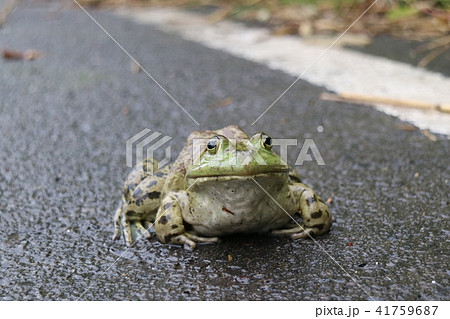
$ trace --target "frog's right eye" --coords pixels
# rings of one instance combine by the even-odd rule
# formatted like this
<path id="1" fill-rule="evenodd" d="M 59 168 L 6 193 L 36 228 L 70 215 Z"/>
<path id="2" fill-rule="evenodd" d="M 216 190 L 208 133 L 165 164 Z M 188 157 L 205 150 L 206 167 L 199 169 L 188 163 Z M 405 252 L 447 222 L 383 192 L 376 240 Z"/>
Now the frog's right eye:
<path id="1" fill-rule="evenodd" d="M 272 146 L 273 142 L 271 137 L 263 133 L 261 135 L 261 142 L 264 148 L 268 150 L 272 149 Z"/>
<path id="2" fill-rule="evenodd" d="M 218 151 L 217 150 L 219 143 L 219 138 L 220 137 L 216 136 L 209 140 L 209 142 L 207 144 L 207 149 L 210 154 L 214 154 Z"/>

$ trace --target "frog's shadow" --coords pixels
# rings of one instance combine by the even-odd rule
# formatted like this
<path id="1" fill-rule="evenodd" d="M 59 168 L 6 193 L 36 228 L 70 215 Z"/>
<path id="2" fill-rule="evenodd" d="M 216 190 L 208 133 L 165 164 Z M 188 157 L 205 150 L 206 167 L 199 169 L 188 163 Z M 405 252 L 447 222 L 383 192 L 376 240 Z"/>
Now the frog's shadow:
<path id="1" fill-rule="evenodd" d="M 139 250 L 143 249 L 147 254 L 156 251 L 165 250 L 168 254 L 182 255 L 185 257 L 194 257 L 212 259 L 234 259 L 233 255 L 238 256 L 245 256 L 255 258 L 275 258 L 273 254 L 280 254 L 280 251 L 284 251 L 291 252 L 298 249 L 298 245 L 309 246 L 314 243 L 311 239 L 305 239 L 293 240 L 288 236 L 278 236 L 267 233 L 239 233 L 227 235 L 219 237 L 218 243 L 197 243 L 196 249 L 190 249 L 185 246 L 166 244 L 161 244 L 156 237 L 153 229 L 151 229 L 152 237 L 148 239 L 138 237 L 135 226 L 132 223 L 131 227 L 133 240 L 138 239 L 134 246 Z M 296 218 L 297 222 L 301 222 L 301 218 Z"/>

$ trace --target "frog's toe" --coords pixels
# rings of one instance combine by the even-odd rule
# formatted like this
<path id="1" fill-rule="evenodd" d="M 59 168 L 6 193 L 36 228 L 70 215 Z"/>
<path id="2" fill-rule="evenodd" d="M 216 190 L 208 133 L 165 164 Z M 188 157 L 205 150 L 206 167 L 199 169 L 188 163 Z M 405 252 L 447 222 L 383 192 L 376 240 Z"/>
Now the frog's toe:
<path id="1" fill-rule="evenodd" d="M 195 249 L 196 245 L 196 243 L 185 235 L 179 235 L 174 238 L 176 243 L 182 245 L 187 248 L 193 250 L 191 249 Z"/>
<path id="2" fill-rule="evenodd" d="M 113 235 L 112 239 L 115 240 L 121 239 L 119 238 L 121 237 L 120 226 L 119 229 L 116 228 Z"/>
<path id="3" fill-rule="evenodd" d="M 313 228 L 308 228 L 304 226 L 299 226 L 291 228 L 277 230 L 273 230 L 271 234 L 278 235 L 290 235 L 291 239 L 309 238 L 313 237 L 315 233 Z"/>
<path id="4" fill-rule="evenodd" d="M 187 232 L 184 233 L 173 238 L 171 242 L 175 244 L 182 245 L 186 248 L 190 249 L 194 249 L 196 247 L 197 243 L 205 243 L 218 242 L 220 238 L 216 237 L 203 237 Z"/>
<path id="5" fill-rule="evenodd" d="M 144 220 L 142 223 L 143 227 L 151 234 L 152 237 L 155 233 L 155 227 L 154 222 L 149 222 L 151 221 Z"/>
<path id="6" fill-rule="evenodd" d="M 288 235 L 298 233 L 303 231 L 305 229 L 299 226 L 295 226 L 291 228 L 290 228 L 274 230 L 273 229 L 272 234 L 277 235 Z"/>
<path id="7" fill-rule="evenodd" d="M 133 243 L 131 227 L 129 220 L 123 219 L 122 224 L 123 232 L 125 241 L 127 246 L 130 247 Z"/>
<path id="8" fill-rule="evenodd" d="M 115 222 L 117 223 L 115 223 L 115 228 L 114 233 L 112 238 L 113 240 L 117 240 L 121 238 L 121 230 L 120 223 Z"/>
<path id="9" fill-rule="evenodd" d="M 148 228 L 145 228 L 142 224 L 142 223 L 137 221 L 135 224 L 137 230 L 140 234 L 142 236 L 146 238 L 146 239 L 150 239 L 152 236 L 150 232 L 149 233 Z"/>
<path id="10" fill-rule="evenodd" d="M 198 236 L 194 234 L 187 232 L 186 231 L 185 236 L 196 242 L 209 243 L 215 243 L 219 241 L 219 238 L 217 237 L 204 237 Z"/>
<path id="11" fill-rule="evenodd" d="M 310 228 L 302 228 L 302 231 L 291 234 L 291 236 L 290 237 L 295 240 L 295 239 L 306 238 L 312 238 L 314 235 L 314 229 Z"/>
<path id="12" fill-rule="evenodd" d="M 119 207 L 116 211 L 114 218 L 115 229 L 114 231 L 113 240 L 117 240 L 120 239 L 121 235 L 120 218 L 121 220 L 122 207 Z"/>

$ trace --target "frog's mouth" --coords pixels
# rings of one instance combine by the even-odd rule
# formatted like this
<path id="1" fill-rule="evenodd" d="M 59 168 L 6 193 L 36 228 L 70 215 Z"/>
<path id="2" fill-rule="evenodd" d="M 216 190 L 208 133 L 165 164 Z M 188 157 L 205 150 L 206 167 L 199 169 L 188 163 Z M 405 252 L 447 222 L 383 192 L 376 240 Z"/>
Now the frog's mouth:
<path id="1" fill-rule="evenodd" d="M 253 167 L 240 167 L 240 169 L 231 167 L 221 168 L 222 167 L 209 168 L 208 170 L 204 170 L 195 168 L 188 170 L 186 174 L 186 178 L 191 179 L 211 179 L 220 180 L 227 179 L 225 180 L 234 179 L 246 179 L 259 176 L 274 176 L 272 175 L 280 176 L 287 175 L 289 169 L 286 165 L 272 166 L 265 166 L 261 166 Z"/>

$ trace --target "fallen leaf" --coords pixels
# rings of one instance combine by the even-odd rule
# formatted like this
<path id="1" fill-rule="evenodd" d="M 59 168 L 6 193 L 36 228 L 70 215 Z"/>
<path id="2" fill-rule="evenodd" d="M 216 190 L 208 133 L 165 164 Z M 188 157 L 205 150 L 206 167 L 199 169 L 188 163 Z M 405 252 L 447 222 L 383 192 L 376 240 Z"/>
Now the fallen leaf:
<path id="1" fill-rule="evenodd" d="M 272 35 L 279 36 L 290 35 L 297 34 L 299 29 L 299 24 L 297 23 L 298 24 L 291 23 L 293 24 L 289 24 L 278 26 L 272 31 Z"/>
<path id="2" fill-rule="evenodd" d="M 298 29 L 298 34 L 303 37 L 308 37 L 312 35 L 314 31 L 313 28 L 312 22 L 307 20 L 301 22 Z"/>
<path id="3" fill-rule="evenodd" d="M 23 52 L 23 53 L 19 51 L 13 50 L 4 49 L 2 52 L 2 56 L 4 59 L 13 60 L 34 60 L 40 58 L 42 55 L 42 53 L 36 50 L 32 49 L 27 50 Z"/>
<path id="4" fill-rule="evenodd" d="M 132 60 L 130 67 L 132 73 L 135 74 L 139 73 L 141 70 L 141 69 L 140 65 L 133 61 Z"/>
<path id="5" fill-rule="evenodd" d="M 422 130 L 422 133 L 430 140 L 434 142 L 436 142 L 438 140 L 437 136 L 433 134 L 428 130 Z"/>
<path id="6" fill-rule="evenodd" d="M 123 107 L 122 110 L 122 114 L 127 115 L 128 115 L 130 111 L 129 112 L 129 108 L 125 107 Z"/>
<path id="7" fill-rule="evenodd" d="M 43 55 L 38 51 L 33 49 L 29 49 L 24 52 L 23 57 L 26 60 L 34 60 L 39 58 Z"/>
<path id="8" fill-rule="evenodd" d="M 209 106 L 209 107 L 214 109 L 227 106 L 233 103 L 234 100 L 230 97 L 228 97 L 226 98 L 221 100 Z"/>
<path id="9" fill-rule="evenodd" d="M 401 130 L 410 131 L 414 131 L 418 129 L 416 126 L 409 124 L 398 124 L 396 127 L 396 129 Z"/>
<path id="10" fill-rule="evenodd" d="M 4 59 L 11 60 L 19 60 L 24 58 L 23 54 L 19 51 L 5 49 L 3 50 L 2 51 L 2 56 Z"/>
<path id="11" fill-rule="evenodd" d="M 228 254 L 228 261 L 231 262 L 233 258 L 232 259 L 232 255 Z"/>
<path id="12" fill-rule="evenodd" d="M 260 22 L 268 22 L 271 17 L 271 11 L 266 8 L 260 8 L 262 9 L 258 9 L 255 16 L 255 19 Z"/>
<path id="13" fill-rule="evenodd" d="M 218 9 L 209 15 L 207 17 L 208 22 L 209 20 L 209 23 L 213 24 L 225 19 L 231 14 L 233 7 L 231 6 L 223 6 L 223 7 Z"/>

